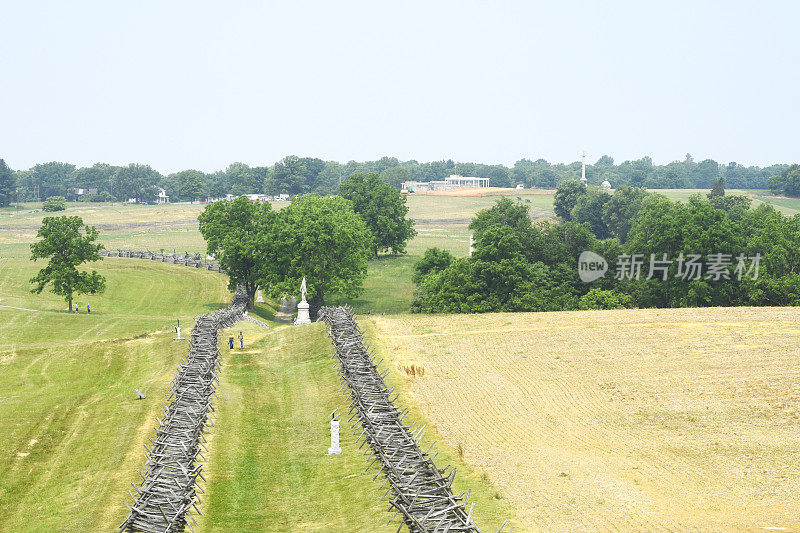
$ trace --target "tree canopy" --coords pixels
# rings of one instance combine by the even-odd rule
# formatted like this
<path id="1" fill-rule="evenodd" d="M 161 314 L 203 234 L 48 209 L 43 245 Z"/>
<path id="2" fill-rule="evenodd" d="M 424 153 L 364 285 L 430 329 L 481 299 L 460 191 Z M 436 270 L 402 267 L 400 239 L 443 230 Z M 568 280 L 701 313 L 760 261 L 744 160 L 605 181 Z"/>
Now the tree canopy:
<path id="1" fill-rule="evenodd" d="M 8 206 L 14 198 L 16 187 L 16 178 L 15 174 L 8 166 L 3 159 L 0 159 L 0 207 Z"/>
<path id="2" fill-rule="evenodd" d="M 72 302 L 75 294 L 99 294 L 105 291 L 105 278 L 94 271 L 79 271 L 77 267 L 83 263 L 100 260 L 99 251 L 103 249 L 103 245 L 96 243 L 99 233 L 94 227 L 84 225 L 82 219 L 76 216 L 45 217 L 36 235 L 41 239 L 31 245 L 31 260 L 49 258 L 48 265 L 29 281 L 37 285 L 30 291 L 39 295 L 49 283 L 53 293 L 64 297 L 68 305 L 68 310 L 72 311 Z"/>
<path id="3" fill-rule="evenodd" d="M 234 290 L 240 285 L 244 287 L 248 295 L 248 306 L 252 309 L 257 287 L 266 274 L 266 270 L 271 266 L 271 243 L 262 239 L 263 231 L 276 217 L 269 203 L 254 203 L 243 196 L 231 201 L 220 201 L 208 205 L 198 218 L 200 231 L 206 241 L 208 253 L 218 259 L 221 267 L 229 277 L 229 289 Z"/>
<path id="4" fill-rule="evenodd" d="M 113 194 L 118 198 L 123 201 L 134 198 L 140 201 L 145 202 L 154 200 L 158 193 L 157 186 L 162 178 L 162 176 L 148 165 L 135 164 L 131 164 L 127 166 L 118 168 L 112 179 L 113 183 Z"/>
<path id="5" fill-rule="evenodd" d="M 390 250 L 394 253 L 404 253 L 407 241 L 416 234 L 413 225 L 413 220 L 405 218 L 408 212 L 405 199 L 400 192 L 381 180 L 377 173 L 351 175 L 341 186 L 340 193 L 342 197 L 351 201 L 355 212 L 362 217 L 373 236 L 373 254 L 377 256 L 378 252 Z"/>
<path id="6" fill-rule="evenodd" d="M 787 168 L 781 173 L 770 178 L 769 183 L 771 189 L 777 194 L 781 193 L 791 197 L 800 197 L 800 165 L 794 164 Z"/>
<path id="7" fill-rule="evenodd" d="M 312 318 L 324 303 L 326 295 L 337 294 L 352 298 L 357 297 L 363 290 L 362 285 L 367 273 L 367 265 L 373 251 L 372 236 L 363 219 L 354 212 L 351 202 L 341 197 L 323 197 L 311 194 L 292 201 L 290 205 L 281 210 L 272 224 L 267 225 L 261 241 L 266 245 L 271 242 L 275 247 L 270 275 L 264 280 L 272 286 L 272 294 L 284 292 L 298 294 L 302 278 L 306 277 L 310 308 Z"/>
<path id="8" fill-rule="evenodd" d="M 472 257 L 438 261 L 439 252 L 431 248 L 416 265 L 414 280 L 418 287 L 411 309 L 417 312 L 469 312 L 582 309 L 611 309 L 625 307 L 675 307 L 761 305 L 800 305 L 800 216 L 786 217 L 765 203 L 751 210 L 749 198 L 733 195 L 716 195 L 709 198 L 696 194 L 685 203 L 637 188 L 621 187 L 590 213 L 603 213 L 598 220 L 582 212 L 581 205 L 590 206 L 596 192 L 590 187 L 571 210 L 571 221 L 532 223 L 515 210 L 512 202 L 502 201 L 477 214 L 470 226 L 478 232 Z M 592 252 L 606 261 L 609 271 L 591 282 L 579 278 L 578 258 L 585 252 Z M 608 233 L 598 231 L 597 220 L 608 228 Z"/>
<path id="9" fill-rule="evenodd" d="M 569 180 L 560 184 L 554 196 L 554 210 L 555 214 L 567 222 L 572 219 L 572 211 L 581 197 L 587 195 L 587 188 L 583 183 L 578 180 Z"/>
<path id="10" fill-rule="evenodd" d="M 306 276 L 310 307 L 313 315 L 324 303 L 326 295 L 334 294 L 355 297 L 360 294 L 373 248 L 372 236 L 361 217 L 354 212 L 350 201 L 339 197 L 325 197 L 311 194 L 295 199 L 281 211 L 273 211 L 268 203 L 254 203 L 243 197 L 230 201 L 220 201 L 209 205 L 199 217 L 201 233 L 206 241 L 208 252 L 218 258 L 222 268 L 230 278 L 229 287 L 244 286 L 248 293 L 251 309 L 256 289 L 259 285 L 271 294 L 278 296 L 285 293 L 298 295 L 302 278 Z"/>

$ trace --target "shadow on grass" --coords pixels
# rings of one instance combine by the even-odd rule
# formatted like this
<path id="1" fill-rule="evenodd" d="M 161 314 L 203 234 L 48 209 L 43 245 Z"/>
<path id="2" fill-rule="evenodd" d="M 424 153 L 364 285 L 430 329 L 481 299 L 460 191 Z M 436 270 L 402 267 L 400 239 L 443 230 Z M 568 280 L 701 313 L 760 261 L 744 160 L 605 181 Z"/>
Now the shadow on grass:
<path id="1" fill-rule="evenodd" d="M 266 303 L 260 304 L 255 304 L 254 309 L 248 312 L 255 315 L 261 319 L 269 321 L 275 321 L 276 311 L 274 305 L 271 301 Z"/>
<path id="2" fill-rule="evenodd" d="M 216 311 L 228 307 L 230 304 L 230 302 L 226 302 L 224 303 L 208 303 L 202 304 L 201 308 L 210 312 Z"/>

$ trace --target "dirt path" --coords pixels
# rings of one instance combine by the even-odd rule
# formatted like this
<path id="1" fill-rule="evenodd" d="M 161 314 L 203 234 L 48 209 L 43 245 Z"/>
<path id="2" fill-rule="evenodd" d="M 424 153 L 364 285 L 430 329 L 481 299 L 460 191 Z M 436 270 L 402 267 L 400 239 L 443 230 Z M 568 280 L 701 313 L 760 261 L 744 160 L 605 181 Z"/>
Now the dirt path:
<path id="1" fill-rule="evenodd" d="M 276 314 L 275 319 L 276 322 L 290 324 L 292 323 L 292 316 L 296 310 L 297 305 L 297 301 L 295 297 L 290 298 L 292 299 L 282 299 L 279 310 Z"/>

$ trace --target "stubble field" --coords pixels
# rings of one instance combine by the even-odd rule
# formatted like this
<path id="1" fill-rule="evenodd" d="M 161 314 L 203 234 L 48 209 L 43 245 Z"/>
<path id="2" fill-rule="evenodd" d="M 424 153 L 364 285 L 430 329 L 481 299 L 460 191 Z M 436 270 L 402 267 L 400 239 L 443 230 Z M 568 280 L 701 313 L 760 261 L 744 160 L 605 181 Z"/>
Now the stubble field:
<path id="1" fill-rule="evenodd" d="M 368 317 L 368 330 L 379 342 L 379 350 L 405 379 L 411 401 L 417 403 L 451 447 L 462 450 L 465 462 L 484 472 L 517 512 L 518 522 L 535 531 L 717 531 L 800 530 L 797 499 L 800 488 L 800 330 L 796 308 L 736 308 L 429 316 Z"/>

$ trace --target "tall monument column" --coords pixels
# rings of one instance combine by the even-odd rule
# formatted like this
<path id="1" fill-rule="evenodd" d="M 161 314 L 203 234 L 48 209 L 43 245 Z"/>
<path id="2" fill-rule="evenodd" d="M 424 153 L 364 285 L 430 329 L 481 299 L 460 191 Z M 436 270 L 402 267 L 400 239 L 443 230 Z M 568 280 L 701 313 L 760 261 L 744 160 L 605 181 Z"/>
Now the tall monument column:
<path id="1" fill-rule="evenodd" d="M 586 157 L 586 152 L 584 149 L 582 152 L 582 175 L 580 180 L 584 185 L 588 185 L 588 181 L 586 177 L 586 167 L 585 163 Z"/>

